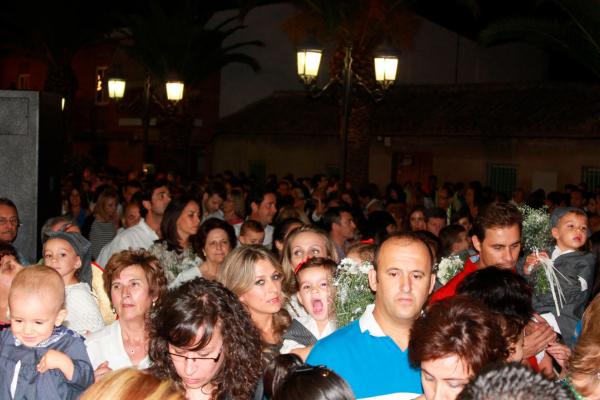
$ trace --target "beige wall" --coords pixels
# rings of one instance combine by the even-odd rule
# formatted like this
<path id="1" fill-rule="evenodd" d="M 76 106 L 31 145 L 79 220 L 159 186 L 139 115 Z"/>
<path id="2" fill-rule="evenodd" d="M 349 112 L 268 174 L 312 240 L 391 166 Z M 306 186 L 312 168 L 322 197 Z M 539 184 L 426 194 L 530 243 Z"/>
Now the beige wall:
<path id="1" fill-rule="evenodd" d="M 370 180 L 382 189 L 391 181 L 393 153 L 397 152 L 406 154 L 433 153 L 432 172 L 438 176 L 439 181 L 464 182 L 476 180 L 486 183 L 486 168 L 488 163 L 508 164 L 517 165 L 517 185 L 529 190 L 541 187 L 547 190 L 562 189 L 566 183 L 580 183 L 582 167 L 600 167 L 600 141 L 589 140 L 541 139 L 490 139 L 483 141 L 474 138 L 422 137 L 388 138 L 382 137 L 372 139 L 370 151 Z M 281 176 L 289 172 L 297 176 L 311 176 L 316 173 L 325 173 L 333 166 L 337 166 L 340 158 L 340 150 L 336 137 L 300 137 L 296 139 L 284 139 L 272 136 L 261 136 L 259 140 L 252 137 L 227 135 L 215 138 L 213 172 L 220 172 L 229 169 L 235 172 L 242 171 L 248 172 L 249 160 L 265 160 L 266 171 Z"/>

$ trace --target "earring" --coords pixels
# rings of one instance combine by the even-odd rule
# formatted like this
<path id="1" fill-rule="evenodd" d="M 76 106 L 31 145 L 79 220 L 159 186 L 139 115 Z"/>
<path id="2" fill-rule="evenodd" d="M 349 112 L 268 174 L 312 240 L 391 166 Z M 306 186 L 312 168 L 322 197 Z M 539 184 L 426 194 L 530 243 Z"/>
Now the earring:
<path id="1" fill-rule="evenodd" d="M 154 299 L 152 302 L 152 307 L 155 307 L 156 302 Z"/>
<path id="2" fill-rule="evenodd" d="M 111 308 L 111 309 L 114 315 L 115 313 L 116 315 L 116 310 L 114 306 Z"/>

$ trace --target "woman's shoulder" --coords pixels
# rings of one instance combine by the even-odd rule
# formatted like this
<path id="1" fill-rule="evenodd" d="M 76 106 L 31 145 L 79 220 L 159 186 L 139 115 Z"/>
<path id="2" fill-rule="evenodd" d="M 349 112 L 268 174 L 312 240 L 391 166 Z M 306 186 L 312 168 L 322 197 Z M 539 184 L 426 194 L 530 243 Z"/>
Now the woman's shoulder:
<path id="1" fill-rule="evenodd" d="M 94 343 L 100 343 L 112 340 L 115 338 L 119 339 L 120 326 L 118 320 L 110 324 L 101 329 L 86 336 L 86 346 Z"/>

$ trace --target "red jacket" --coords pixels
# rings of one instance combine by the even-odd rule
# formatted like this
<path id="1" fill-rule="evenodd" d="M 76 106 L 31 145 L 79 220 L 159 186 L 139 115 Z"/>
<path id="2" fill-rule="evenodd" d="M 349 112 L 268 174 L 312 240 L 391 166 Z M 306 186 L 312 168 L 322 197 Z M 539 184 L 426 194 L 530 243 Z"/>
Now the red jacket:
<path id="1" fill-rule="evenodd" d="M 443 299 L 447 298 L 452 297 L 456 294 L 456 290 L 458 286 L 467 276 L 476 271 L 477 271 L 478 267 L 471 259 L 473 257 L 469 257 L 462 271 L 455 276 L 442 287 L 433 293 L 429 301 L 430 304 Z"/>

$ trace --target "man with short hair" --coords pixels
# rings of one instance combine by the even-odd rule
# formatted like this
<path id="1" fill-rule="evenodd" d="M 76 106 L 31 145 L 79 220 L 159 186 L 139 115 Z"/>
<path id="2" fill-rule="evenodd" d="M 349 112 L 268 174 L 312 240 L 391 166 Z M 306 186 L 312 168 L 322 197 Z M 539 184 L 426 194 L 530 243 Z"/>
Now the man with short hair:
<path id="1" fill-rule="evenodd" d="M 431 296 L 430 302 L 438 301 L 455 295 L 457 286 L 468 276 L 477 270 L 492 266 L 515 271 L 521 247 L 522 216 L 517 207 L 512 204 L 504 202 L 495 202 L 487 205 L 480 210 L 472 227 L 472 244 L 479 254 L 468 258 L 462 270 L 442 287 Z M 530 357 L 543 351 L 548 343 L 556 337 L 548 323 L 539 320 L 531 323 L 525 328 L 528 335 L 525 340 L 524 349 L 525 358 Z"/>
<path id="2" fill-rule="evenodd" d="M 356 225 L 350 208 L 346 207 L 330 207 L 323 216 L 322 223 L 323 226 L 334 243 L 340 260 L 344 258 L 350 241 L 354 239 L 354 235 L 356 230 Z"/>
<path id="3" fill-rule="evenodd" d="M 434 208 L 427 209 L 425 214 L 426 220 L 426 229 L 437 237 L 439 237 L 440 230 L 447 226 L 447 214 L 445 210 L 439 207 L 432 207 Z"/>
<path id="4" fill-rule="evenodd" d="M 262 224 L 264 228 L 265 234 L 263 245 L 269 247 L 271 246 L 272 242 L 274 228 L 271 224 L 277 211 L 276 202 L 276 196 L 274 192 L 270 190 L 261 191 L 257 190 L 256 191 L 249 193 L 246 199 L 246 212 L 248 216 L 247 219 L 254 220 Z M 237 237 L 239 238 L 242 223 L 233 225 Z"/>
<path id="5" fill-rule="evenodd" d="M 139 209 L 142 216 L 139 223 L 131 227 L 124 230 L 115 236 L 112 241 L 103 247 L 96 261 L 101 267 L 105 267 L 108 261 L 112 255 L 123 250 L 132 249 L 148 249 L 160 236 L 160 227 L 163 214 L 171 199 L 167 180 L 157 180 L 148 184 L 146 188 L 142 192 L 142 203 L 143 209 Z"/>
<path id="6" fill-rule="evenodd" d="M 369 281 L 371 289 L 375 292 L 375 304 L 368 306 L 361 318 L 342 328 L 316 343 L 307 360 L 308 365 L 324 365 L 332 369 L 349 383 L 357 399 L 401 398 L 410 399 L 422 394 L 420 371 L 411 366 L 408 359 L 408 346 L 411 328 L 415 319 L 419 316 L 428 296 L 433 291 L 435 276 L 432 272 L 433 258 L 428 245 L 418 236 L 411 231 L 392 236 L 383 242 L 375 257 L 375 268 L 369 272 Z"/>
<path id="7" fill-rule="evenodd" d="M 227 197 L 227 192 L 225 186 L 220 182 L 216 181 L 210 183 L 207 187 L 202 198 L 202 213 L 203 211 L 201 222 L 203 222 L 210 218 L 216 218 L 224 220 L 224 215 L 222 208 L 223 203 Z"/>

